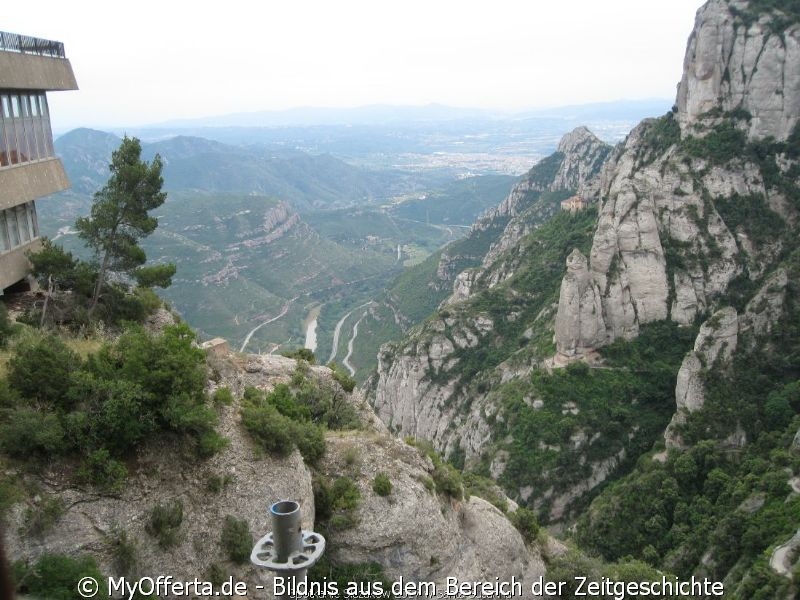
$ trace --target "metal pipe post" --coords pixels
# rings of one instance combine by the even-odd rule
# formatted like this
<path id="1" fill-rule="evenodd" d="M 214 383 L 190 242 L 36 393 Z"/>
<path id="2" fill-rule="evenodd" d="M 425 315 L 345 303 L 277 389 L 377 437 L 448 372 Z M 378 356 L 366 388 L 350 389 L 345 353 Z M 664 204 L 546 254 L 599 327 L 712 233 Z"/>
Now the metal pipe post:
<path id="1" fill-rule="evenodd" d="M 284 578 L 287 589 L 297 590 L 297 584 L 305 579 L 307 569 L 313 566 L 323 554 L 325 547 L 325 538 L 316 532 L 301 529 L 299 503 L 291 500 L 284 500 L 272 504 L 269 509 L 273 530 L 258 541 L 251 552 L 251 563 L 267 569 Z M 297 596 L 297 591 L 281 596 L 286 600 Z"/>

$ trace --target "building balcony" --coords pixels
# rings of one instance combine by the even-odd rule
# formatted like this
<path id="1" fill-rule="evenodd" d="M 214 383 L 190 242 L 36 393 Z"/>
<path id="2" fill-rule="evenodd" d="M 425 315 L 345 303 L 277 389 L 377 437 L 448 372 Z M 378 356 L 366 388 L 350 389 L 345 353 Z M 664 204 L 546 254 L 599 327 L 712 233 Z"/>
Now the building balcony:
<path id="1" fill-rule="evenodd" d="M 0 32 L 0 89 L 13 90 L 35 90 L 50 91 L 79 89 L 70 62 L 65 56 L 63 43 L 5 32 Z"/>

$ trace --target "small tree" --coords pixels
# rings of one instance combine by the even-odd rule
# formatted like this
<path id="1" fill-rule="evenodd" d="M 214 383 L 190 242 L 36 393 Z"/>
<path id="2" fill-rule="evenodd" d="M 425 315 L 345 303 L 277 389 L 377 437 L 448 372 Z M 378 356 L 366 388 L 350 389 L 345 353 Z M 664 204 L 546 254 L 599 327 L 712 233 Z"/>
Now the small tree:
<path id="1" fill-rule="evenodd" d="M 89 309 L 90 314 L 95 308 L 109 273 L 119 273 L 131 276 L 145 285 L 167 287 L 175 270 L 174 264 L 143 268 L 147 256 L 137 242 L 153 232 L 157 226 L 157 219 L 149 215 L 150 211 L 162 205 L 166 199 L 166 193 L 162 191 L 162 160 L 158 154 L 151 163 L 141 160 L 141 145 L 139 139 L 126 136 L 117 150 L 113 151 L 109 179 L 105 186 L 95 194 L 90 216 L 77 219 L 76 226 L 80 237 L 95 251 L 99 261 L 99 269 Z"/>

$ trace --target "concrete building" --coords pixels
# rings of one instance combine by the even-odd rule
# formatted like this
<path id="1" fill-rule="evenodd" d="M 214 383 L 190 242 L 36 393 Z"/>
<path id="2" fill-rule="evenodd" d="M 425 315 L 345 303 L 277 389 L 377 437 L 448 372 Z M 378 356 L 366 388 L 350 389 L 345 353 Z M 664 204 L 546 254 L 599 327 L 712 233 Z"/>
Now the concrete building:
<path id="1" fill-rule="evenodd" d="M 78 89 L 70 61 L 65 57 L 63 43 L 3 32 L 0 32 L 0 293 L 24 281 L 30 266 L 25 253 L 39 248 L 41 243 L 37 219 L 35 200 L 69 188 L 69 183 L 61 161 L 55 155 L 46 92 L 50 91 Z"/>

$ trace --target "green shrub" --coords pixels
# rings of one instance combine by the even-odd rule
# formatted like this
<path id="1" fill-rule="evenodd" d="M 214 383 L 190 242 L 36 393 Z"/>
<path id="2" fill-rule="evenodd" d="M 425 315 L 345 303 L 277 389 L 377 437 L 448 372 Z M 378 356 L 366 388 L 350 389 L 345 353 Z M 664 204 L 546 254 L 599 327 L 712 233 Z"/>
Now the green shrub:
<path id="1" fill-rule="evenodd" d="M 343 457 L 344 461 L 347 466 L 354 466 L 358 462 L 359 458 L 359 449 L 355 446 L 349 446 L 343 453 Z"/>
<path id="2" fill-rule="evenodd" d="M 305 460 L 312 464 L 319 460 L 324 454 L 326 446 L 323 427 L 310 420 L 313 415 L 312 401 L 305 397 L 296 396 L 286 384 L 280 384 L 266 396 L 253 388 L 246 389 L 243 399 L 241 412 L 243 425 L 264 450 L 268 452 L 283 455 L 290 453 L 296 445 Z"/>
<path id="3" fill-rule="evenodd" d="M 226 570 L 217 562 L 211 564 L 206 572 L 206 579 L 217 587 L 221 586 L 230 576 Z"/>
<path id="4" fill-rule="evenodd" d="M 328 528 L 334 531 L 341 531 L 355 527 L 358 523 L 358 519 L 352 512 L 345 512 L 343 513 L 337 513 L 331 517 L 327 524 Z"/>
<path id="5" fill-rule="evenodd" d="M 648 164 L 653 162 L 657 158 L 662 155 L 671 147 L 680 141 L 680 127 L 672 112 L 668 112 L 663 116 L 651 123 L 644 134 L 642 148 L 644 149 L 642 158 L 643 164 Z"/>
<path id="6" fill-rule="evenodd" d="M 312 481 L 315 501 L 315 518 L 323 525 L 335 530 L 345 529 L 353 526 L 358 522 L 354 512 L 358 507 L 361 496 L 358 487 L 350 478 L 345 476 L 337 478 L 332 484 L 326 478 L 316 475 Z"/>
<path id="7" fill-rule="evenodd" d="M 433 480 L 436 486 L 438 492 L 455 499 L 459 500 L 463 498 L 463 490 L 461 482 L 460 472 L 451 465 L 447 463 L 441 463 L 436 465 L 432 475 Z"/>
<path id="8" fill-rule="evenodd" d="M 227 515 L 224 521 L 221 534 L 221 545 L 230 560 L 238 564 L 243 564 L 248 562 L 253 544 L 252 536 L 247 521 L 235 517 L 231 515 Z"/>
<path id="9" fill-rule="evenodd" d="M 230 444 L 230 440 L 216 431 L 212 429 L 200 433 L 196 438 L 196 455 L 202 458 L 208 458 L 215 455 L 225 449 Z"/>
<path id="10" fill-rule="evenodd" d="M 209 477 L 206 486 L 207 490 L 215 494 L 219 493 L 233 481 L 233 476 L 229 474 L 223 475 L 213 475 Z"/>
<path id="11" fill-rule="evenodd" d="M 478 496 L 489 502 L 505 514 L 508 509 L 508 502 L 506 497 L 497 485 L 492 479 L 473 473 L 463 473 L 462 478 L 466 496 Z"/>
<path id="12" fill-rule="evenodd" d="M 89 454 L 80 469 L 79 474 L 86 481 L 105 491 L 112 492 L 119 492 L 122 488 L 127 477 L 127 470 L 124 464 L 112 458 L 107 449 L 100 449 Z"/>
<path id="13" fill-rule="evenodd" d="M 26 407 L 14 409 L 8 414 L 6 422 L 0 425 L 0 446 L 4 452 L 11 456 L 24 459 L 45 457 L 61 453 L 66 449 L 65 431 L 57 415 L 50 413 L 43 413 L 31 408 Z"/>
<path id="14" fill-rule="evenodd" d="M 308 405 L 298 403 L 290 387 L 285 384 L 278 384 L 265 398 L 266 402 L 274 407 L 283 415 L 296 421 L 306 421 L 311 419 L 311 410 Z"/>
<path id="15" fill-rule="evenodd" d="M 535 541 L 539 533 L 539 524 L 537 520 L 535 512 L 524 507 L 519 507 L 515 512 L 511 514 L 509 518 L 512 523 L 519 531 L 526 543 L 530 544 Z"/>
<path id="16" fill-rule="evenodd" d="M 786 230 L 786 223 L 783 218 L 769 208 L 763 195 L 759 194 L 744 196 L 735 194 L 726 198 L 718 198 L 714 200 L 714 206 L 730 230 L 734 232 L 741 227 L 748 235 L 751 241 L 760 247 L 772 241 Z"/>
<path id="17" fill-rule="evenodd" d="M 380 496 L 387 496 L 391 493 L 392 489 L 392 484 L 387 474 L 383 472 L 379 472 L 374 478 L 372 488 L 374 492 Z"/>
<path id="18" fill-rule="evenodd" d="M 325 454 L 326 444 L 324 430 L 321 426 L 311 423 L 295 423 L 294 427 L 296 442 L 298 449 L 305 460 L 310 464 L 314 464 Z"/>
<path id="19" fill-rule="evenodd" d="M 76 446 L 104 447 L 117 456 L 122 455 L 132 450 L 151 435 L 158 428 L 157 411 L 152 400 L 139 383 L 124 379 L 107 379 L 84 371 L 75 374 L 69 393 L 73 404 L 81 408 L 77 411 L 73 411 L 66 420 Z"/>
<path id="20" fill-rule="evenodd" d="M 185 325 L 167 326 L 160 335 L 150 335 L 137 325 L 127 329 L 116 342 L 107 344 L 88 359 L 84 372 L 74 376 L 75 383 L 70 392 L 75 402 L 81 401 L 87 412 L 95 416 L 88 421 L 88 445 L 106 447 L 113 453 L 122 454 L 130 451 L 156 431 L 171 431 L 194 439 L 192 446 L 204 457 L 220 448 L 222 443 L 214 433 L 217 416 L 210 406 L 204 390 L 206 381 L 205 353 L 193 345 L 196 335 Z"/>
<path id="21" fill-rule="evenodd" d="M 50 407 L 68 409 L 67 394 L 71 381 L 70 374 L 82 364 L 80 358 L 66 346 L 62 340 L 55 336 L 48 336 L 38 340 L 21 344 L 9 362 L 8 381 L 11 387 L 19 392 L 24 398 L 42 403 Z"/>
<path id="22" fill-rule="evenodd" d="M 89 264 L 75 258 L 72 253 L 45 237 L 42 241 L 42 247 L 40 251 L 27 254 L 32 266 L 32 273 L 37 279 L 40 285 L 46 289 L 51 278 L 54 285 L 61 289 L 73 290 L 80 296 L 87 298 L 91 295 L 97 273 Z"/>
<path id="23" fill-rule="evenodd" d="M 268 452 L 280 455 L 287 455 L 294 449 L 294 423 L 288 418 L 281 414 L 274 406 L 262 403 L 258 405 L 246 403 L 241 410 L 242 423 L 245 428 L 259 445 Z"/>
<path id="24" fill-rule="evenodd" d="M 427 491 L 431 493 L 434 493 L 436 489 L 435 483 L 432 478 L 427 476 L 421 475 L 417 476 L 417 480 L 421 482 Z"/>
<path id="25" fill-rule="evenodd" d="M 293 393 L 297 404 L 308 408 L 311 420 L 332 429 L 355 429 L 361 426 L 357 412 L 350 402 L 346 393 L 336 386 L 304 377 L 294 384 Z"/>
<path id="26" fill-rule="evenodd" d="M 40 536 L 51 530 L 66 511 L 64 500 L 59 496 L 43 496 L 37 505 L 26 508 L 20 533 L 27 535 Z"/>
<path id="27" fill-rule="evenodd" d="M 357 508 L 360 502 L 360 492 L 356 484 L 349 477 L 343 476 L 335 480 L 331 488 L 331 505 L 334 510 L 353 510 Z"/>
<path id="28" fill-rule="evenodd" d="M 105 598 L 102 588 L 103 579 L 94 559 L 88 556 L 83 556 L 75 558 L 57 554 L 43 554 L 34 565 L 30 566 L 18 563 L 15 567 L 15 576 L 17 583 L 17 591 L 33 598 L 40 598 L 50 600 L 83 600 L 82 596 L 78 593 L 77 584 L 83 577 L 91 577 L 100 583 L 100 595 L 96 598 Z"/>
<path id="29" fill-rule="evenodd" d="M 316 358 L 312 350 L 305 348 L 299 348 L 292 351 L 286 351 L 281 353 L 281 355 L 288 358 L 292 358 L 305 361 L 310 364 L 316 364 Z"/>
<path id="30" fill-rule="evenodd" d="M 333 379 L 339 383 L 345 392 L 351 393 L 354 389 L 356 385 L 356 381 L 350 376 L 335 362 L 328 363 L 328 366 L 332 372 Z"/>
<path id="31" fill-rule="evenodd" d="M 12 475 L 6 475 L 0 470 L 0 522 L 3 522 L 5 516 L 8 510 L 16 503 L 24 498 L 24 496 L 20 488 L 17 478 Z M 2 462 L 0 462 L 0 468 L 2 467 Z"/>
<path id="32" fill-rule="evenodd" d="M 746 145 L 746 138 L 745 133 L 736 127 L 731 119 L 726 119 L 718 124 L 702 138 L 689 136 L 681 142 L 684 150 L 690 156 L 708 160 L 711 164 L 721 165 L 741 155 Z"/>
<path id="33" fill-rule="evenodd" d="M 124 528 L 117 525 L 112 528 L 107 540 L 116 573 L 127 576 L 136 573 L 138 567 L 139 557 L 139 551 L 135 542 Z"/>
<path id="34" fill-rule="evenodd" d="M 392 583 L 386 576 L 381 565 L 375 562 L 365 563 L 349 563 L 345 564 L 332 561 L 328 555 L 323 555 L 320 559 L 310 570 L 308 574 L 309 581 L 330 582 L 336 582 L 339 593 L 335 595 L 325 595 L 332 600 L 340 599 L 345 600 L 364 596 L 366 594 L 359 594 L 355 588 L 364 590 L 366 585 L 375 586 L 377 582 L 381 585 L 384 595 L 380 597 L 390 600 L 394 598 L 390 591 Z M 373 593 L 368 595 L 375 597 L 374 587 L 372 587 Z"/>
<path id="35" fill-rule="evenodd" d="M 221 405 L 229 406 L 233 404 L 234 399 L 232 394 L 229 388 L 225 387 L 222 387 L 217 389 L 214 393 L 213 397 L 213 401 L 216 406 L 223 406 Z"/>
<path id="36" fill-rule="evenodd" d="M 152 508 L 145 530 L 152 536 L 156 538 L 160 547 L 165 549 L 175 545 L 179 542 L 179 529 L 183 519 L 183 505 L 182 501 L 178 499 L 167 505 L 157 505 Z"/>

